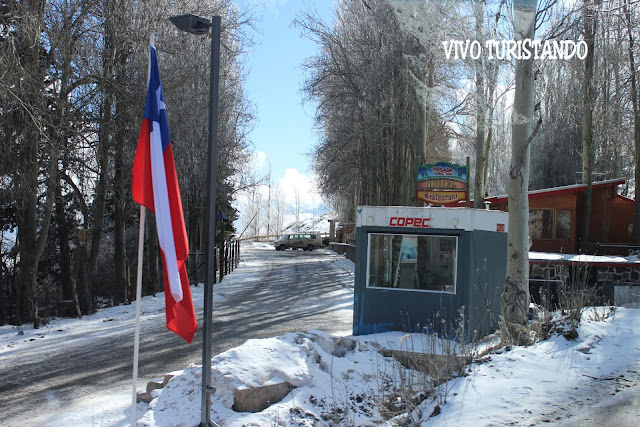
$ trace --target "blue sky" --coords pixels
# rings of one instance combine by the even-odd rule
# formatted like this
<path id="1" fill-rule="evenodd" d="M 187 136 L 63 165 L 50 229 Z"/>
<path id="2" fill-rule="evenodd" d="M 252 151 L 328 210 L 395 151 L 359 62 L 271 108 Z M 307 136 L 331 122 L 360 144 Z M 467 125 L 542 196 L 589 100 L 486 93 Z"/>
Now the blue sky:
<path id="1" fill-rule="evenodd" d="M 293 27 L 292 22 L 300 12 L 315 8 L 323 18 L 330 19 L 332 15 L 332 0 L 323 0 L 311 2 L 296 0 L 267 0 L 260 2 L 249 0 L 238 0 L 240 8 L 249 5 L 258 19 L 257 26 L 260 32 L 254 36 L 256 45 L 246 57 L 245 64 L 248 74 L 245 88 L 248 98 L 256 105 L 257 119 L 255 128 L 250 137 L 256 154 L 255 169 L 266 174 L 268 158 L 272 165 L 272 181 L 274 185 L 280 183 L 285 189 L 297 184 L 302 187 L 303 192 L 310 191 L 312 170 L 311 160 L 308 154 L 319 138 L 313 128 L 314 105 L 303 104 L 301 90 L 305 77 L 302 64 L 305 59 L 315 54 L 317 47 L 312 41 L 302 37 L 299 29 Z"/>

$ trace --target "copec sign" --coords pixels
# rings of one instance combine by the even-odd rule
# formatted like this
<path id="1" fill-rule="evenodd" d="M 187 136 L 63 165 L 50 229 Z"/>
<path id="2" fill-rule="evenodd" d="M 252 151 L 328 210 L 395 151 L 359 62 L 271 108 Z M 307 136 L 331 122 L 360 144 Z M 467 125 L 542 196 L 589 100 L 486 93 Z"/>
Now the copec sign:
<path id="1" fill-rule="evenodd" d="M 390 217 L 388 226 L 393 227 L 409 227 L 426 228 L 430 228 L 430 218 L 410 217 Z"/>

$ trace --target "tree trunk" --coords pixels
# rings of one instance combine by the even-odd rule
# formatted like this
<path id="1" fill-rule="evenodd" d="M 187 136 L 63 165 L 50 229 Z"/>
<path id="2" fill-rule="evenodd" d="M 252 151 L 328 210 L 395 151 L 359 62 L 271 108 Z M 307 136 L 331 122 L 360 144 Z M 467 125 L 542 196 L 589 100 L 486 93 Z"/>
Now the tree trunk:
<path id="1" fill-rule="evenodd" d="M 147 294 L 152 294 L 154 295 L 162 289 L 162 286 L 160 278 L 159 259 L 159 246 L 155 220 L 155 215 L 147 215 L 146 220 L 146 225 L 147 241 L 146 250 L 148 262 L 148 271 L 146 283 L 147 283 Z"/>
<path id="2" fill-rule="evenodd" d="M 98 135 L 98 165 L 99 175 L 96 187 L 93 206 L 94 206 L 93 225 L 91 237 L 88 261 L 88 271 L 91 276 L 95 272 L 103 234 L 106 202 L 108 187 L 109 151 L 111 146 L 110 142 L 113 137 L 113 115 L 112 110 L 114 103 L 114 91 L 113 82 L 114 64 L 116 53 L 113 34 L 114 30 L 112 21 L 116 2 L 108 2 L 104 25 L 104 34 L 103 39 L 104 45 L 102 54 L 103 72 L 101 86 L 101 94 L 102 98 L 100 112 L 100 127 Z"/>
<path id="3" fill-rule="evenodd" d="M 529 215 L 528 188 L 530 156 L 528 142 L 531 136 L 534 107 L 534 91 L 533 58 L 516 60 L 515 79 L 514 108 L 512 119 L 512 147 L 511 170 L 508 185 L 509 222 L 507 256 L 507 272 L 504 290 L 501 299 L 502 325 L 502 340 L 518 344 L 529 342 L 529 335 L 527 330 L 529 297 L 528 220 Z M 537 0 L 514 0 L 514 30 L 515 40 L 534 39 L 534 34 Z"/>
<path id="4" fill-rule="evenodd" d="M 190 253 L 188 267 L 190 282 L 198 283 L 199 281 L 198 269 L 199 257 L 200 230 L 199 223 L 201 209 L 199 208 L 196 195 L 192 195 L 189 199 L 188 206 L 188 215 L 187 219 L 189 250 Z"/>
<path id="5" fill-rule="evenodd" d="M 24 174 L 17 215 L 20 260 L 16 296 L 16 313 L 18 326 L 22 323 L 24 314 L 28 320 L 34 320 L 34 327 L 39 327 L 39 322 L 37 318 L 37 306 L 32 293 L 32 286 L 35 282 L 35 278 L 37 263 L 34 252 L 37 229 L 37 211 L 36 207 L 37 197 L 37 178 L 39 171 L 39 165 L 37 157 L 37 143 L 33 140 L 37 137 L 35 132 L 28 132 L 21 158 L 22 170 Z M 26 303 L 26 312 L 22 304 Z"/>
<path id="6" fill-rule="evenodd" d="M 20 124 L 24 130 L 19 159 L 19 166 L 14 177 L 17 189 L 16 218 L 18 229 L 19 252 L 20 258 L 18 279 L 16 286 L 16 324 L 21 325 L 24 316 L 34 321 L 34 328 L 39 328 L 40 322 L 38 315 L 36 284 L 37 266 L 47 237 L 55 186 L 55 181 L 51 180 L 57 168 L 50 168 L 47 184 L 47 198 L 38 236 L 38 228 L 39 224 L 37 207 L 38 187 L 38 178 L 40 171 L 40 158 L 37 145 L 42 137 L 40 123 L 36 122 L 46 110 L 44 97 L 44 72 L 40 59 L 42 17 L 44 13 L 44 2 L 37 0 L 26 0 L 18 22 L 22 30 L 20 42 L 26 47 L 21 58 L 23 69 L 30 71 L 20 82 L 18 89 L 24 98 L 20 104 Z M 51 152 L 51 160 L 58 158 Z"/>
<path id="7" fill-rule="evenodd" d="M 625 0 L 624 7 L 624 12 L 626 20 L 629 42 L 629 55 L 631 88 L 631 98 L 633 106 L 634 120 L 634 159 L 635 181 L 635 198 L 633 222 L 632 239 L 634 243 L 640 243 L 640 107 L 638 101 L 637 75 L 635 66 L 633 28 L 629 0 Z"/>
<path id="8" fill-rule="evenodd" d="M 87 230 L 89 218 L 89 209 L 85 202 L 83 193 L 67 174 L 61 171 L 61 177 L 73 190 L 83 216 L 83 226 L 77 230 L 77 243 L 73 258 L 71 280 L 73 298 L 76 305 L 77 316 L 81 317 L 82 313 L 89 314 L 92 308 L 92 296 L 88 284 L 88 273 Z"/>
<path id="9" fill-rule="evenodd" d="M 484 162 L 482 174 L 483 176 L 483 186 L 481 190 L 483 195 L 487 193 L 488 179 L 488 173 L 490 157 L 490 148 L 492 137 L 492 128 L 490 124 L 487 128 L 487 132 L 485 141 L 484 146 Z M 487 116 L 490 120 L 493 114 L 493 108 L 490 108 Z"/>
<path id="10" fill-rule="evenodd" d="M 429 120 L 431 112 L 430 104 L 431 102 L 431 90 L 435 84 L 434 67 L 430 60 L 425 64 L 424 79 L 426 81 L 424 85 L 414 83 L 415 101 L 415 125 L 413 155 L 414 161 L 411 166 L 414 171 L 418 166 L 427 163 L 427 141 L 429 130 Z M 416 199 L 415 202 L 416 206 L 424 206 L 424 202 Z"/>
<path id="11" fill-rule="evenodd" d="M 487 98 L 488 102 L 488 110 L 486 116 L 487 120 L 486 131 L 486 137 L 484 145 L 483 185 L 482 190 L 482 194 L 486 193 L 488 182 L 488 174 L 490 158 L 490 150 L 493 132 L 492 120 L 495 108 L 495 92 L 497 84 L 498 65 L 496 62 L 491 68 L 488 81 L 488 86 L 487 90 L 488 94 Z"/>
<path id="12" fill-rule="evenodd" d="M 499 68 L 499 64 L 497 60 L 491 60 L 490 62 L 486 62 L 488 86 L 487 89 L 487 109 L 485 126 L 486 138 L 484 144 L 484 165 L 482 173 L 483 177 L 483 186 L 481 190 L 483 195 L 486 193 L 488 184 L 488 174 L 490 159 L 490 150 L 493 133 L 493 117 L 496 103 L 495 94 L 498 78 Z M 494 37 L 498 32 L 498 27 L 502 9 L 506 1 L 502 0 L 495 14 L 495 18 L 493 31 Z"/>
<path id="13" fill-rule="evenodd" d="M 46 185 L 47 190 L 45 204 L 41 222 L 37 219 L 37 180 L 39 169 L 39 163 L 36 158 L 37 149 L 35 142 L 25 149 L 26 159 L 32 158 L 32 164 L 25 162 L 25 170 L 30 170 L 34 190 L 23 193 L 23 202 L 18 214 L 19 218 L 18 222 L 19 226 L 18 232 L 20 244 L 20 268 L 18 280 L 18 291 L 16 305 L 16 309 L 18 324 L 21 324 L 22 296 L 26 297 L 30 317 L 33 321 L 35 330 L 40 327 L 40 321 L 38 311 L 36 283 L 38 263 L 42 255 L 47 240 L 55 195 L 57 171 L 57 153 L 52 152 Z M 38 234 L 38 224 L 41 228 Z"/>
<path id="14" fill-rule="evenodd" d="M 73 290 L 71 276 L 72 276 L 71 267 L 71 252 L 69 238 L 70 228 L 66 216 L 64 198 L 62 192 L 62 186 L 60 180 L 57 180 L 56 191 L 56 220 L 58 231 L 58 242 L 60 253 L 60 258 L 62 296 L 64 300 L 73 300 Z"/>
<path id="15" fill-rule="evenodd" d="M 126 250 L 126 200 L 124 180 L 124 141 L 119 142 L 115 152 L 114 196 L 114 241 L 115 245 L 114 250 L 114 262 L 115 284 L 114 291 L 115 303 L 118 304 L 132 297 L 129 294 L 130 285 L 128 281 Z"/>
<path id="16" fill-rule="evenodd" d="M 487 160 L 485 156 L 485 137 L 486 117 L 487 101 L 485 95 L 484 62 L 482 54 L 475 62 L 476 94 L 476 157 L 474 179 L 474 208 L 479 209 L 483 208 L 484 196 L 484 172 Z M 484 46 L 484 38 L 482 33 L 484 20 L 482 1 L 476 0 L 474 7 L 476 38 L 480 42 L 480 46 Z"/>
<path id="17" fill-rule="evenodd" d="M 593 120 L 594 92 L 592 83 L 594 71 L 594 51 L 595 45 L 594 41 L 596 33 L 597 21 L 597 4 L 592 0 L 586 0 L 583 9 L 584 31 L 584 39 L 588 49 L 585 61 L 583 87 L 583 112 L 582 135 L 582 183 L 587 184 L 587 188 L 583 194 L 582 203 L 582 213 L 581 236 L 582 242 L 586 242 L 590 241 L 590 231 L 592 199 L 593 146 Z"/>
<path id="18" fill-rule="evenodd" d="M 404 157 L 402 154 L 402 149 L 404 145 L 401 141 L 393 140 L 394 160 L 394 165 L 393 172 L 395 179 L 392 188 L 393 190 L 391 200 L 392 198 L 392 205 L 397 205 L 395 206 L 403 205 L 405 201 L 403 199 L 402 190 L 406 188 L 406 185 L 411 185 L 406 177 L 410 170 L 410 166 L 405 164 L 404 163 Z"/>
<path id="19" fill-rule="evenodd" d="M 73 281 L 74 281 L 73 286 L 77 294 L 77 298 L 80 311 L 79 318 L 83 312 L 85 314 L 90 314 L 93 308 L 92 298 L 92 294 L 89 287 L 88 274 L 88 267 L 87 234 L 87 229 L 79 229 L 77 235 L 78 244 L 75 250 L 73 268 L 74 268 Z"/>
<path id="20" fill-rule="evenodd" d="M 125 103 L 126 95 L 120 92 L 118 96 L 124 98 L 116 103 L 115 121 L 114 186 L 114 256 L 115 290 L 116 302 L 125 301 L 131 301 L 135 299 L 135 292 L 131 291 L 130 274 L 126 250 L 126 213 L 128 193 L 129 188 L 125 188 L 126 176 L 131 170 L 125 167 L 124 150 L 127 139 L 126 131 L 127 127 L 126 121 L 127 119 Z M 116 87 L 125 85 L 124 68 L 126 64 L 127 55 L 124 49 L 118 49 L 116 64 L 117 68 L 115 82 Z"/>

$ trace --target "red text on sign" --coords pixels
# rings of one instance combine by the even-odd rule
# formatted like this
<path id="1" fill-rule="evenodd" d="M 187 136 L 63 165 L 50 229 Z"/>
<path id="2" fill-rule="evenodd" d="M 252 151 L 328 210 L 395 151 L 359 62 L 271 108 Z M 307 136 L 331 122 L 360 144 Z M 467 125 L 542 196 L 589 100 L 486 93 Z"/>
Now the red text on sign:
<path id="1" fill-rule="evenodd" d="M 396 227 L 411 227 L 426 228 L 430 228 L 430 218 L 425 218 L 403 217 L 391 217 L 389 222 L 389 226 Z"/>

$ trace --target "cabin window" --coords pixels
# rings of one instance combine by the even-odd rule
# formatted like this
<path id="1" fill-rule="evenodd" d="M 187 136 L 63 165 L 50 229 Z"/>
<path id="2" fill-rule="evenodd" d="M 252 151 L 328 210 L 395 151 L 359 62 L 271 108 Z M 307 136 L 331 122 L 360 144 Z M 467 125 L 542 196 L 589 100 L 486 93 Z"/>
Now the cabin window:
<path id="1" fill-rule="evenodd" d="M 369 238 L 367 268 L 367 287 L 393 288 L 401 290 L 413 290 L 452 293 L 456 293 L 457 247 L 457 237 L 453 236 L 386 234 L 370 233 Z"/>
<path id="2" fill-rule="evenodd" d="M 538 239 L 559 239 L 566 240 L 571 238 L 571 210 L 541 209 L 531 209 L 529 212 L 529 234 L 531 238 Z"/>
<path id="3" fill-rule="evenodd" d="M 556 210 L 556 239 L 571 239 L 571 211 L 567 210 Z"/>
<path id="4" fill-rule="evenodd" d="M 546 209 L 540 209 L 538 213 L 539 216 L 540 236 L 539 238 L 546 239 L 553 239 L 553 217 L 554 211 Z"/>

